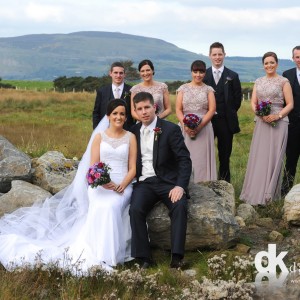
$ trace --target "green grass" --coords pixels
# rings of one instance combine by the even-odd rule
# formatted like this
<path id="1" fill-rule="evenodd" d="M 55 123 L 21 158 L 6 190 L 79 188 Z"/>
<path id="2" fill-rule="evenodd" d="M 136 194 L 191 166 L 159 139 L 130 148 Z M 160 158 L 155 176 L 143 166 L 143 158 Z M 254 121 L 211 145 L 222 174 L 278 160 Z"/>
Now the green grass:
<path id="1" fill-rule="evenodd" d="M 1 82 L 6 84 L 10 84 L 17 87 L 19 89 L 24 90 L 28 90 L 47 91 L 53 89 L 53 82 L 51 81 L 38 81 L 20 80 L 2 80 Z"/>

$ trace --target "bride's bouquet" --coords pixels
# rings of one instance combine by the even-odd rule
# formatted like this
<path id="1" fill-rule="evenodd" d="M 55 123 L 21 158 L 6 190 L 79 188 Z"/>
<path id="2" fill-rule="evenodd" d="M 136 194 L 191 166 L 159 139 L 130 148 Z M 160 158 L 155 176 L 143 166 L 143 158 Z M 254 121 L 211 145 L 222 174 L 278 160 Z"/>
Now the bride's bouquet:
<path id="1" fill-rule="evenodd" d="M 271 110 L 272 102 L 268 100 L 264 101 L 263 99 L 262 101 L 257 104 L 256 103 L 255 114 L 258 116 L 268 116 L 270 114 Z M 276 122 L 272 122 L 269 124 L 273 127 L 274 127 L 278 124 Z"/>
<path id="2" fill-rule="evenodd" d="M 110 177 L 109 172 L 111 169 L 108 164 L 107 164 L 103 162 L 100 162 L 96 163 L 90 167 L 89 167 L 87 175 L 86 174 L 88 185 L 92 187 L 93 188 L 97 188 L 95 187 L 100 186 L 110 182 L 111 181 Z"/>
<path id="3" fill-rule="evenodd" d="M 201 122 L 202 120 L 198 115 L 191 113 L 190 114 L 186 114 L 183 119 L 183 121 L 184 125 L 193 130 L 196 129 Z M 191 136 L 190 135 L 191 139 L 195 139 L 195 136 Z"/>

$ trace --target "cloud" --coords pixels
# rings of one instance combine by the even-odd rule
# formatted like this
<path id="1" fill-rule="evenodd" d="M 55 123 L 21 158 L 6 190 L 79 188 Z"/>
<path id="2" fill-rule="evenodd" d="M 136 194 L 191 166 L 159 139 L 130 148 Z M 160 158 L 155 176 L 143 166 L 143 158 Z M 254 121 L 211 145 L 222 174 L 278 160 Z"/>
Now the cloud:
<path id="1" fill-rule="evenodd" d="M 52 22 L 57 22 L 57 21 L 61 22 L 63 19 L 63 8 L 57 5 L 38 4 L 31 2 L 25 7 L 25 15 L 30 19 L 36 22 L 41 22 L 39 23 L 51 21 Z"/>
<path id="2" fill-rule="evenodd" d="M 156 0 L 127 0 L 125 5 L 124 0 L 45 0 L 41 1 L 35 0 L 9 0 L 1 4 L 0 15 L 0 36 L 12 36 L 37 33 L 68 33 L 78 31 L 101 31 L 118 32 L 162 39 L 190 51 L 207 54 L 207 49 L 212 42 L 219 40 L 225 44 L 228 55 L 255 56 L 260 55 L 263 51 L 271 49 L 278 52 L 281 57 L 290 57 L 290 49 L 294 46 L 300 12 L 299 0 L 284 1 L 280 0 L 253 0 L 249 1 L 231 0 L 166 0 L 162 1 Z"/>

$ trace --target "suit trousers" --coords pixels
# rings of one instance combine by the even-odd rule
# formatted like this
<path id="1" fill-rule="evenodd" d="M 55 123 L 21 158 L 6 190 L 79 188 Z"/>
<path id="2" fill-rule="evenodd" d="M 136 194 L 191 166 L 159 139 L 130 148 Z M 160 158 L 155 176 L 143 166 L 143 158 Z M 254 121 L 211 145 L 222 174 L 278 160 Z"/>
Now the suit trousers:
<path id="1" fill-rule="evenodd" d="M 288 133 L 288 138 L 286 152 L 286 164 L 284 169 L 284 173 L 282 187 L 282 195 L 285 196 L 293 186 L 298 161 L 300 154 L 300 118 L 296 122 L 292 122 L 289 124 Z"/>
<path id="2" fill-rule="evenodd" d="M 224 180 L 230 183 L 230 157 L 232 152 L 233 134 L 230 130 L 227 122 L 225 117 L 215 116 L 212 118 L 212 122 L 214 133 L 215 138 L 217 138 L 217 142 L 219 162 L 219 169 L 218 180 Z"/>
<path id="3" fill-rule="evenodd" d="M 139 258 L 151 258 L 150 242 L 148 234 L 148 230 L 146 220 L 147 216 L 157 202 L 161 201 L 166 205 L 169 210 L 169 216 L 171 220 L 171 248 L 172 254 L 178 254 L 184 256 L 187 222 L 187 199 L 185 193 L 179 201 L 172 203 L 168 196 L 171 189 L 175 187 L 173 185 L 162 181 L 155 176 L 145 179 L 144 181 L 138 182 L 134 185 L 129 213 L 132 232 L 132 239 L 131 243 L 132 251 L 132 257 Z"/>

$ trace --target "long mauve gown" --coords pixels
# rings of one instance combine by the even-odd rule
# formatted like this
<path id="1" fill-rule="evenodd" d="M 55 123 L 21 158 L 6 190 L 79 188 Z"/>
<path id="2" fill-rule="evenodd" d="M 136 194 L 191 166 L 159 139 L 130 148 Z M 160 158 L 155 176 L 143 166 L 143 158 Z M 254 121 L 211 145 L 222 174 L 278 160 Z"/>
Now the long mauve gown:
<path id="1" fill-rule="evenodd" d="M 184 130 L 182 131 L 187 148 L 190 152 L 192 163 L 192 170 L 191 181 L 195 182 L 208 181 L 217 179 L 216 162 L 215 156 L 214 135 L 211 122 L 209 122 L 197 135 L 195 139 L 191 139 Z M 183 95 L 183 114 L 193 113 L 196 114 L 202 118 L 208 112 L 208 92 L 214 91 L 213 88 L 204 84 L 200 86 L 194 86 L 188 83 L 181 85 L 178 89 L 178 91 L 182 91 Z"/>
<path id="2" fill-rule="evenodd" d="M 251 205 L 265 205 L 269 202 L 280 198 L 281 182 L 281 175 L 288 134 L 288 118 L 286 117 L 278 121 L 275 127 L 265 122 L 259 117 L 255 116 L 256 123 L 251 144 L 247 168 L 240 199 Z M 271 114 L 278 114 L 284 106 L 283 86 L 289 80 L 279 75 L 273 78 L 262 77 L 257 79 L 255 83 L 256 87 L 258 102 L 269 100 L 272 102 Z"/>

